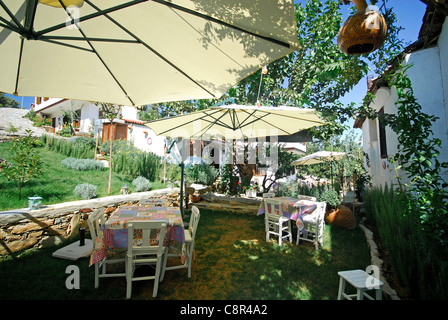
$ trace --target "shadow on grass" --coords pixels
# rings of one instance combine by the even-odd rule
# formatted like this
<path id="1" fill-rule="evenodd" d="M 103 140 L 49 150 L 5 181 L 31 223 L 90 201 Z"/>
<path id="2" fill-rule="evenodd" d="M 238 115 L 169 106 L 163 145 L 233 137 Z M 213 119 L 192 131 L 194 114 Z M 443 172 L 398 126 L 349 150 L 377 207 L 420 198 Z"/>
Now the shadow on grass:
<path id="1" fill-rule="evenodd" d="M 370 256 L 362 229 L 346 230 L 332 227 L 327 225 L 324 237 L 324 247 L 316 252 L 312 243 L 286 243 L 280 248 L 275 241 L 266 242 L 265 237 L 263 216 L 230 214 L 225 212 L 202 210 L 196 237 L 196 246 L 192 270 L 192 277 L 188 278 L 186 269 L 167 272 L 163 281 L 160 285 L 157 300 L 297 300 L 327 300 L 336 299 L 338 288 L 338 271 L 359 268 L 364 269 L 370 262 Z M 94 268 L 88 266 L 88 258 L 76 262 L 50 257 L 57 247 L 35 250 L 11 257 L 0 259 L 0 299 L 125 299 L 126 283 L 124 278 L 100 279 L 100 289 L 94 289 Z M 143 281 L 134 283 L 132 298 L 152 300 L 153 281 Z M 77 265 L 80 271 L 80 290 L 69 290 L 64 286 L 68 275 L 64 270 L 70 265 Z"/>

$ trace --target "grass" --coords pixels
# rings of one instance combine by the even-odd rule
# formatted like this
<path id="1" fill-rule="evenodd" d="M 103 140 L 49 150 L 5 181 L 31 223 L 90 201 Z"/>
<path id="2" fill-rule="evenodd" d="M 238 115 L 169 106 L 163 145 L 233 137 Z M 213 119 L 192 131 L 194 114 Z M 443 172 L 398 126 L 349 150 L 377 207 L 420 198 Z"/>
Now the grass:
<path id="1" fill-rule="evenodd" d="M 44 164 L 42 172 L 40 176 L 25 183 L 22 190 L 22 198 L 19 202 L 18 195 L 18 186 L 17 182 L 7 180 L 0 173 L 0 188 L 1 192 L 0 201 L 0 211 L 4 211 L 9 209 L 28 208 L 28 197 L 38 195 L 42 197 L 44 205 L 52 204 L 70 201 L 82 200 L 73 193 L 76 186 L 81 183 L 89 183 L 97 186 L 97 197 L 101 197 L 108 196 L 107 190 L 108 186 L 108 169 L 100 171 L 95 170 L 83 171 L 78 171 L 66 168 L 61 165 L 61 161 L 68 157 L 58 153 L 50 151 L 46 148 L 40 148 L 40 155 Z M 132 180 L 125 176 L 112 172 L 111 195 L 119 194 L 121 187 L 125 184 L 129 185 L 132 191 Z M 8 148 L 12 143 L 0 143 L 0 157 L 8 160 L 10 156 Z M 152 182 L 152 189 L 157 189 L 163 187 L 162 183 Z"/>
<path id="2" fill-rule="evenodd" d="M 312 243 L 302 243 L 298 245 L 287 243 L 280 247 L 273 241 L 266 243 L 263 216 L 234 214 L 202 209 L 196 239 L 196 247 L 192 271 L 192 278 L 188 278 L 186 269 L 167 272 L 164 280 L 160 285 L 157 300 L 332 300 L 337 298 L 339 280 L 337 272 L 342 270 L 365 269 L 370 263 L 370 253 L 361 228 L 349 230 L 327 225 L 324 236 L 324 247 L 316 252 Z M 124 278 L 100 279 L 100 289 L 94 289 L 94 268 L 88 266 L 88 259 L 83 259 L 76 262 L 50 257 L 57 247 L 41 249 L 34 249 L 15 255 L 0 258 L 0 299 L 17 299 L 68 300 L 76 299 L 95 300 L 124 300 L 126 290 L 126 282 Z M 152 295 L 153 281 L 141 281 L 133 284 L 132 298 L 138 300 L 153 300 Z M 68 265 L 77 265 L 80 270 L 80 289 L 68 290 L 64 284 L 69 275 L 65 271 Z"/>

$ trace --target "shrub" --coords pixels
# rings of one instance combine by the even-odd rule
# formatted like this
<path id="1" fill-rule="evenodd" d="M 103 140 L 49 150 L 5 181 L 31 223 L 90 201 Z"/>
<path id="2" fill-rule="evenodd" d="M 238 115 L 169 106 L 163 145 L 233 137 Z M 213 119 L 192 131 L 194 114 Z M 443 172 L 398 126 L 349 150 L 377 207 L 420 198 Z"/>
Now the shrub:
<path id="1" fill-rule="evenodd" d="M 113 141 L 112 142 L 112 153 L 114 154 L 123 153 L 127 153 L 142 152 L 142 151 L 135 147 L 130 141 L 126 140 L 115 140 Z M 109 155 L 110 147 L 110 141 L 106 141 L 99 146 L 99 147 L 102 152 L 104 152 L 105 155 Z"/>
<path id="2" fill-rule="evenodd" d="M 144 152 L 140 150 L 136 149 L 134 151 L 128 152 L 123 152 L 117 151 L 117 153 L 113 154 L 112 164 L 112 170 L 117 173 L 126 175 L 129 179 L 133 179 L 139 176 L 144 177 L 151 181 L 155 181 L 159 178 L 161 165 L 160 161 L 160 157 L 152 153 L 148 152 Z"/>
<path id="3" fill-rule="evenodd" d="M 135 187 L 137 192 L 144 191 L 149 191 L 151 188 L 151 184 L 149 180 L 141 176 L 139 176 L 133 180 L 132 183 Z"/>
<path id="4" fill-rule="evenodd" d="M 328 190 L 323 192 L 320 196 L 318 200 L 321 202 L 325 201 L 327 203 L 327 207 L 330 209 L 333 209 L 339 206 L 341 202 L 339 198 L 338 194 L 334 189 L 330 189 Z"/>
<path id="5" fill-rule="evenodd" d="M 210 165 L 204 164 L 198 164 L 190 167 L 186 169 L 187 175 L 192 181 L 196 183 L 208 185 L 212 185 L 218 176 L 219 174 L 219 170 L 214 167 Z"/>
<path id="6" fill-rule="evenodd" d="M 400 287 L 405 295 L 409 295 L 411 299 L 448 299 L 448 263 L 445 256 L 432 254 L 435 243 L 429 243 L 425 241 L 426 233 L 420 229 L 419 215 L 414 212 L 409 213 L 406 205 L 412 197 L 408 194 L 395 192 L 394 188 L 387 185 L 383 188 L 373 188 L 365 190 L 363 195 L 368 221 L 377 229 L 381 243 L 388 255 L 391 268 L 400 282 Z"/>
<path id="7" fill-rule="evenodd" d="M 62 154 L 68 157 L 72 157 L 80 159 L 85 159 L 94 156 L 94 148 L 90 144 L 78 143 L 75 142 L 79 139 L 78 138 L 74 139 L 64 139 L 53 136 L 43 134 L 41 137 L 41 141 L 46 145 L 49 150 Z"/>
<path id="8" fill-rule="evenodd" d="M 80 136 L 78 137 L 72 137 L 67 140 L 71 142 L 72 143 L 77 144 L 91 148 L 95 148 L 96 142 L 94 138 L 88 137 L 84 137 Z"/>
<path id="9" fill-rule="evenodd" d="M 93 170 L 102 170 L 104 167 L 102 163 L 100 161 L 91 159 L 78 159 L 71 157 L 64 159 L 61 163 L 61 165 L 67 168 L 76 170 L 80 171 Z"/>
<path id="10" fill-rule="evenodd" d="M 79 184 L 75 187 L 74 191 L 75 195 L 79 196 L 80 197 L 85 200 L 95 198 L 96 196 L 97 187 L 91 184 L 85 183 L 81 184 Z"/>

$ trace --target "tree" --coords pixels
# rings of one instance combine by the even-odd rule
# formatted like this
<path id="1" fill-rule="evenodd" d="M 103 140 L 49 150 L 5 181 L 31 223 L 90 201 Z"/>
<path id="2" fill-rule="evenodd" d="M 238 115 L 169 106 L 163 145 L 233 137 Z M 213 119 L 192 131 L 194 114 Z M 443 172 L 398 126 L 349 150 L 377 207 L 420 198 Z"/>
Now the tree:
<path id="1" fill-rule="evenodd" d="M 0 93 L 0 108 L 18 108 L 19 104 L 17 101 L 9 97 L 5 96 L 5 94 L 1 92 Z"/>
<path id="2" fill-rule="evenodd" d="M 266 174 L 263 178 L 262 186 L 264 192 L 269 192 L 275 183 L 280 179 L 286 177 L 291 174 L 294 168 L 291 164 L 293 161 L 297 160 L 298 156 L 294 154 L 283 149 L 281 145 L 276 145 L 272 146 L 278 148 L 277 155 L 277 165 L 275 170 L 269 174 Z M 268 149 L 267 152 L 271 152 Z"/>
<path id="3" fill-rule="evenodd" d="M 10 181 L 18 181 L 19 187 L 19 200 L 21 200 L 23 184 L 32 178 L 37 176 L 41 173 L 42 165 L 43 165 L 38 152 L 35 146 L 36 146 L 37 137 L 33 136 L 31 130 L 26 130 L 27 136 L 14 137 L 13 144 L 9 149 L 12 154 L 12 165 L 5 164 L 4 162 L 0 164 L 1 173 Z"/>
<path id="4" fill-rule="evenodd" d="M 115 104 L 109 103 L 95 103 L 99 106 L 105 117 L 110 122 L 109 131 L 109 145 L 110 149 L 109 154 L 109 171 L 108 190 L 108 194 L 112 193 L 111 192 L 112 167 L 112 155 L 113 157 L 112 151 L 113 135 L 112 137 L 113 129 L 113 120 L 117 118 L 121 110 L 121 106 Z"/>

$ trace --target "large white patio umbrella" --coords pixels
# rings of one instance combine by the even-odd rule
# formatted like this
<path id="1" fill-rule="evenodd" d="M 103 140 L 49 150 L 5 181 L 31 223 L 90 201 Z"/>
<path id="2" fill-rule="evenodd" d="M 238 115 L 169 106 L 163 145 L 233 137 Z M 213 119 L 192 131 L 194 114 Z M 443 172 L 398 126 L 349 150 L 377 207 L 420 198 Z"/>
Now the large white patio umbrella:
<path id="1" fill-rule="evenodd" d="M 178 137 L 188 139 L 192 138 L 201 139 L 220 138 L 233 139 L 254 138 L 258 137 L 290 135 L 301 130 L 324 124 L 314 109 L 308 109 L 293 107 L 268 107 L 234 105 L 213 107 L 178 116 L 147 122 L 145 125 L 151 128 L 157 135 L 169 137 Z"/>
<path id="2" fill-rule="evenodd" d="M 309 165 L 322 163 L 327 162 L 336 161 L 342 159 L 345 155 L 345 153 L 343 152 L 324 151 L 320 151 L 315 153 L 310 154 L 292 162 L 291 165 Z"/>
<path id="3" fill-rule="evenodd" d="M 105 102 L 136 106 L 162 102 L 221 97 L 232 86 L 263 66 L 292 52 L 298 48 L 293 0 L 236 1 L 232 0 L 210 1 L 206 0 L 6 0 L 0 0 L 0 91 L 21 96 L 39 96 Z"/>
<path id="4" fill-rule="evenodd" d="M 158 135 L 174 138 L 191 139 L 219 139 L 234 140 L 248 138 L 267 137 L 289 135 L 299 131 L 324 124 L 324 120 L 321 120 L 314 109 L 304 109 L 293 107 L 271 107 L 243 106 L 234 104 L 227 106 L 218 106 L 178 116 L 148 122 L 144 124 L 149 127 Z M 181 167 L 181 208 L 183 199 L 184 163 L 179 154 L 178 161 Z"/>

